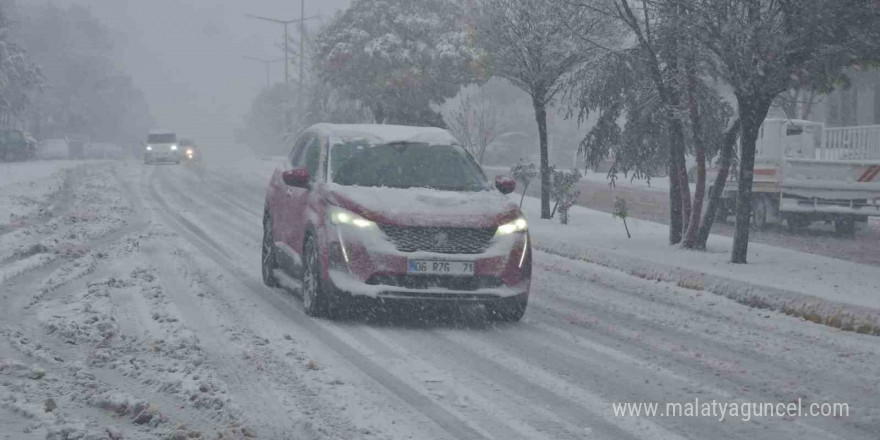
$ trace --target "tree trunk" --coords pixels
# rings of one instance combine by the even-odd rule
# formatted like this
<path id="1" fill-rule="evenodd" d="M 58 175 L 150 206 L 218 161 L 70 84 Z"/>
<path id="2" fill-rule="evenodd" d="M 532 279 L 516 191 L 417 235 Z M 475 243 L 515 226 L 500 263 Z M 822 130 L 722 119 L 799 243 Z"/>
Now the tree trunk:
<path id="1" fill-rule="evenodd" d="M 684 248 L 695 248 L 698 230 L 700 226 L 703 203 L 705 195 L 706 165 L 705 147 L 701 133 L 701 113 L 696 101 L 695 90 L 697 78 L 692 65 L 688 65 L 687 89 L 688 97 L 688 107 L 691 123 L 696 165 L 696 184 L 690 218 L 688 222 L 683 244 Z"/>
<path id="2" fill-rule="evenodd" d="M 682 222 L 682 231 L 687 229 L 692 210 L 691 209 L 691 203 L 690 188 L 687 173 L 687 169 L 685 155 L 685 144 L 684 129 L 680 120 L 676 117 L 672 122 L 673 143 L 672 144 L 673 162 L 679 184 Z"/>
<path id="3" fill-rule="evenodd" d="M 716 217 L 717 212 L 722 202 L 721 198 L 729 175 L 730 168 L 735 150 L 736 141 L 739 136 L 741 125 L 738 118 L 724 135 L 723 143 L 720 151 L 719 170 L 712 187 L 706 211 L 699 230 L 695 247 L 701 249 L 705 249 L 707 241 Z"/>
<path id="4" fill-rule="evenodd" d="M 533 99 L 536 121 L 538 125 L 539 135 L 540 160 L 541 174 L 541 219 L 551 219 L 550 198 L 551 180 L 550 171 L 548 145 L 547 120 L 545 97 L 535 95 Z"/>
<path id="5" fill-rule="evenodd" d="M 690 191 L 687 176 L 684 153 L 684 131 L 680 120 L 670 111 L 666 116 L 670 131 L 670 136 L 668 148 L 669 152 L 668 164 L 670 185 L 670 228 L 669 235 L 671 246 L 682 242 L 682 235 L 687 226 L 686 222 L 690 217 L 691 210 L 690 197 Z"/>
<path id="6" fill-rule="evenodd" d="M 675 169 L 674 153 L 670 140 L 668 165 L 667 163 L 670 183 L 669 190 L 670 224 L 669 225 L 669 244 L 674 245 L 680 243 L 682 239 L 683 222 L 680 183 L 678 175 Z"/>
<path id="7" fill-rule="evenodd" d="M 761 126 L 767 114 L 771 100 L 737 94 L 740 118 L 742 122 L 742 135 L 740 165 L 737 196 L 735 232 L 731 258 L 731 262 L 737 264 L 747 264 L 747 259 L 752 208 L 752 190 L 754 171 L 756 140 Z"/>

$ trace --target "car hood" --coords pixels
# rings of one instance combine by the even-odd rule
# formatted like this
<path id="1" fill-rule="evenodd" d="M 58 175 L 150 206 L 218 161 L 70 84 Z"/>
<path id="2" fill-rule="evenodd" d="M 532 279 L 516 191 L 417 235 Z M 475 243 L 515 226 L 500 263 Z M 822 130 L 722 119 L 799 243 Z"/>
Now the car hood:
<path id="1" fill-rule="evenodd" d="M 444 191 L 425 188 L 401 188 L 345 186 L 334 184 L 327 184 L 326 191 L 328 200 L 333 204 L 349 210 L 369 220 L 382 224 L 392 224 L 404 226 L 475 227 L 495 227 L 518 217 L 519 209 L 506 196 L 495 190 L 472 192 Z"/>

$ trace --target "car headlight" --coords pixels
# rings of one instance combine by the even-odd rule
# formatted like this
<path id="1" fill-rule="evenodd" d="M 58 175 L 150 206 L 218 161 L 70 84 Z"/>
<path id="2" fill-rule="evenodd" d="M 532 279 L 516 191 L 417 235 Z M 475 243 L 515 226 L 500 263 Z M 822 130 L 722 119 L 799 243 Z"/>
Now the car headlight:
<path id="1" fill-rule="evenodd" d="M 178 147 L 177 145 L 171 145 L 170 148 L 173 151 L 177 151 Z"/>
<path id="2" fill-rule="evenodd" d="M 523 216 L 513 221 L 502 225 L 497 228 L 496 232 L 496 236 L 500 236 L 507 235 L 517 232 L 521 232 L 527 230 L 528 227 L 527 222 Z"/>
<path id="3" fill-rule="evenodd" d="M 332 224 L 337 225 L 350 225 L 362 229 L 374 229 L 377 225 L 373 222 L 365 219 L 349 211 L 339 208 L 335 208 L 330 210 L 330 219 Z"/>
<path id="4" fill-rule="evenodd" d="M 148 151 L 152 151 L 152 146 L 147 146 L 146 149 Z"/>

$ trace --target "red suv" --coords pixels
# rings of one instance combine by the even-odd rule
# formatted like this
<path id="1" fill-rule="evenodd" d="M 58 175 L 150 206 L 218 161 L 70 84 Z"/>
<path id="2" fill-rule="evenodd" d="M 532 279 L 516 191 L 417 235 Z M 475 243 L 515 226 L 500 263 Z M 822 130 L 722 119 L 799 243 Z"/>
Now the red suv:
<path id="1" fill-rule="evenodd" d="M 383 125 L 339 125 L 319 124 L 306 129 L 296 141 L 282 169 L 276 169 L 267 191 L 263 222 L 262 277 L 267 286 L 281 285 L 301 292 L 305 310 L 311 316 L 332 317 L 354 298 L 372 298 L 383 302 L 402 301 L 468 302 L 484 305 L 491 320 L 520 321 L 527 307 L 531 277 L 531 247 L 526 221 L 516 205 L 505 196 L 515 190 L 515 181 L 499 175 L 491 186 L 479 165 L 448 131 L 442 129 Z"/>

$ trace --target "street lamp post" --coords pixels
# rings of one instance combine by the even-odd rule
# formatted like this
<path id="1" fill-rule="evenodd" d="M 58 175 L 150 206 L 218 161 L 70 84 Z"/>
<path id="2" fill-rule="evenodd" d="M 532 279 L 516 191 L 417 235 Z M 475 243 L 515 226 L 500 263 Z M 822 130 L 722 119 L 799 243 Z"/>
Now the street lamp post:
<path id="1" fill-rule="evenodd" d="M 271 64 L 277 63 L 283 61 L 283 59 L 275 59 L 273 60 L 243 55 L 242 58 L 243 58 L 264 64 L 265 65 L 266 83 L 266 87 L 267 89 L 271 87 L 270 70 L 271 72 Z"/>
<path id="2" fill-rule="evenodd" d="M 305 17 L 304 10 L 304 0 L 301 0 L 301 14 L 299 19 L 285 20 L 275 18 L 258 16 L 248 14 L 247 17 L 268 22 L 283 25 L 284 37 L 283 45 L 285 69 L 285 85 L 289 87 L 290 78 L 289 77 L 289 54 L 290 56 L 288 25 L 296 23 L 300 23 L 300 53 L 298 54 L 300 58 L 300 72 L 298 92 L 298 99 L 303 103 L 303 93 L 304 59 L 305 21 L 318 18 L 317 16 L 309 17 Z M 285 124 L 289 130 L 291 124 L 289 108 L 285 107 Z"/>

